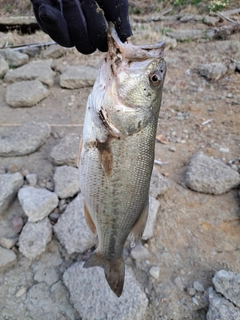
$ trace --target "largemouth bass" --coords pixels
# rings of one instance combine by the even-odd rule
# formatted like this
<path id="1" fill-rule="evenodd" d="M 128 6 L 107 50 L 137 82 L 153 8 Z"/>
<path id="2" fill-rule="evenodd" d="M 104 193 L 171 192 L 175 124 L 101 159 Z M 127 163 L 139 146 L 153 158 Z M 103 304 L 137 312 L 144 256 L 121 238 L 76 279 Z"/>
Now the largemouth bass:
<path id="1" fill-rule="evenodd" d="M 85 214 L 86 220 L 91 230 L 98 235 L 98 247 L 85 264 L 85 268 L 99 266 L 104 269 L 106 279 L 111 289 L 118 297 L 122 294 L 125 270 L 123 258 L 123 248 L 129 233 L 133 235 L 135 243 L 140 239 L 145 227 L 148 211 L 149 188 L 154 159 L 155 140 L 158 118 L 161 102 L 163 85 L 166 72 L 166 65 L 163 57 L 164 43 L 146 46 L 136 46 L 130 43 L 122 43 L 119 39 L 115 30 L 111 28 L 108 41 L 109 50 L 101 65 L 99 73 L 87 103 L 80 154 L 80 185 L 85 201 Z"/>

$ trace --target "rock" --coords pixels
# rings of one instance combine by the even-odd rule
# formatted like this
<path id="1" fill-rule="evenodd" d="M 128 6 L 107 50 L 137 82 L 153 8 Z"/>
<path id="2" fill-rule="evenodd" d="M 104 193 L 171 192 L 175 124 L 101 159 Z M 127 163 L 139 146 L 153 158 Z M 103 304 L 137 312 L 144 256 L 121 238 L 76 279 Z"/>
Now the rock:
<path id="1" fill-rule="evenodd" d="M 0 53 L 0 79 L 8 72 L 9 68 L 9 66 L 7 62 L 3 57 L 3 55 L 2 57 Z"/>
<path id="2" fill-rule="evenodd" d="M 17 156 L 21 156 L 29 154 L 34 152 L 38 149 L 43 145 L 50 135 L 51 129 L 48 123 L 40 123 L 32 122 L 24 125 L 18 128 L 6 137 L 0 138 L 0 156 L 8 157 Z"/>
<path id="3" fill-rule="evenodd" d="M 158 170 L 154 167 L 153 170 L 150 183 L 150 188 L 149 195 L 152 197 L 157 198 L 157 197 L 162 195 L 170 188 L 170 184 L 168 179 L 161 175 Z"/>
<path id="4" fill-rule="evenodd" d="M 66 166 L 57 167 L 53 178 L 54 179 L 55 187 L 55 192 L 58 196 L 59 198 L 64 199 L 70 197 L 72 197 L 78 193 L 79 193 L 80 189 L 79 182 L 79 176 L 78 169 L 70 166 Z"/>
<path id="5" fill-rule="evenodd" d="M 4 166 L 0 166 L 0 175 L 3 174 L 7 173 L 6 172 L 6 168 Z"/>
<path id="6" fill-rule="evenodd" d="M 174 280 L 174 284 L 176 285 L 180 292 L 181 290 L 181 293 L 184 289 L 184 286 L 182 282 L 182 280 L 180 276 L 177 276 Z"/>
<path id="7" fill-rule="evenodd" d="M 153 278 L 158 279 L 160 274 L 160 268 L 155 266 L 154 266 L 149 269 L 149 273 Z"/>
<path id="8" fill-rule="evenodd" d="M 15 263 L 16 259 L 16 254 L 11 250 L 6 249 L 0 246 L 0 270 L 1 272 L 9 268 Z"/>
<path id="9" fill-rule="evenodd" d="M 57 272 L 55 268 L 45 268 L 41 267 L 43 268 L 37 270 L 34 275 L 34 280 L 37 282 L 44 282 L 48 285 L 50 286 L 54 283 L 55 283 L 60 279 L 60 275 L 59 272 Z"/>
<path id="10" fill-rule="evenodd" d="M 18 198 L 24 212 L 28 217 L 28 221 L 35 222 L 41 220 L 47 216 L 57 207 L 58 203 L 58 198 L 56 194 L 47 190 L 42 188 L 38 188 L 31 186 L 26 186 L 20 189 L 18 193 Z"/>
<path id="11" fill-rule="evenodd" d="M 204 21 L 202 22 L 210 26 L 216 26 L 216 25 L 219 21 L 219 17 L 207 16 L 205 16 L 202 21 Z"/>
<path id="12" fill-rule="evenodd" d="M 9 49 L 1 49 L 0 51 L 0 55 L 2 55 L 8 63 L 10 66 L 14 67 L 18 67 L 25 64 L 29 62 L 29 56 L 26 54 L 22 53 L 18 51 L 14 51 L 14 50 L 7 48 Z"/>
<path id="13" fill-rule="evenodd" d="M 95 69 L 91 67 L 87 66 L 68 66 L 70 67 L 66 68 L 60 77 L 60 86 L 64 88 L 73 89 L 81 88 L 86 87 L 93 86 L 94 83 L 97 76 L 98 71 Z"/>
<path id="14" fill-rule="evenodd" d="M 56 59 L 61 57 L 66 53 L 66 49 L 57 44 L 55 44 L 50 46 L 45 50 L 43 52 L 43 57 L 46 59 L 53 58 L 51 59 Z"/>
<path id="15" fill-rule="evenodd" d="M 26 179 L 29 184 L 29 185 L 34 186 L 36 186 L 38 179 L 37 174 L 27 174 L 26 177 Z"/>
<path id="16" fill-rule="evenodd" d="M 187 14 L 185 15 L 180 18 L 181 23 L 182 22 L 188 22 L 192 20 L 194 20 L 195 15 L 193 14 Z"/>
<path id="17" fill-rule="evenodd" d="M 240 308 L 240 273 L 233 272 L 229 271 L 221 270 L 217 272 L 216 272 L 214 276 L 212 281 L 214 285 L 217 292 L 222 294 L 225 298 L 229 300 L 233 303 L 238 307 Z"/>
<path id="18" fill-rule="evenodd" d="M 160 205 L 159 201 L 154 198 L 150 196 L 149 197 L 149 209 L 147 221 L 142 237 L 143 240 L 147 240 L 153 237 L 155 222 L 157 215 L 158 210 Z"/>
<path id="19" fill-rule="evenodd" d="M 31 62 L 26 65 L 17 68 L 13 70 L 11 70 L 5 75 L 4 79 L 5 81 L 10 83 L 14 82 L 30 80 L 38 80 L 45 84 L 51 87 L 54 83 L 54 78 L 56 73 L 52 71 L 51 66 L 52 60 L 50 59 L 48 60 L 39 60 Z"/>
<path id="20" fill-rule="evenodd" d="M 191 189 L 200 192 L 211 194 L 221 194 L 226 192 L 240 184 L 240 175 L 234 170 L 230 167 L 219 161 L 217 161 L 205 155 L 201 152 L 200 152 L 193 156 L 188 167 L 186 174 L 185 181 L 187 186 Z"/>
<path id="21" fill-rule="evenodd" d="M 219 62 L 211 62 L 213 63 L 208 63 L 199 65 L 197 69 L 197 71 L 200 75 L 205 77 L 209 80 L 216 81 L 225 75 L 233 73 L 235 71 L 236 65 L 235 63 L 224 64 Z"/>
<path id="22" fill-rule="evenodd" d="M 79 148 L 80 140 L 80 136 L 76 134 L 72 133 L 71 133 L 67 135 L 59 142 L 59 144 L 55 146 L 52 150 L 50 154 L 51 159 L 55 165 L 68 165 L 76 167 L 77 165 L 78 152 Z"/>
<path id="23" fill-rule="evenodd" d="M 192 287 L 188 287 L 190 288 L 187 288 L 187 291 L 190 296 L 194 296 L 196 294 L 196 290 Z"/>
<path id="24" fill-rule="evenodd" d="M 163 36 L 161 37 L 161 41 L 162 41 L 166 43 L 166 48 L 171 49 L 175 48 L 177 47 L 177 43 L 176 39 L 171 38 L 167 36 Z"/>
<path id="25" fill-rule="evenodd" d="M 199 30 L 192 29 L 188 30 L 175 30 L 171 32 L 167 32 L 166 35 L 179 41 L 186 41 L 198 39 L 203 37 L 204 34 L 202 30 Z"/>
<path id="26" fill-rule="evenodd" d="M 148 259 L 149 253 L 149 251 L 142 245 L 140 244 L 131 249 L 131 255 L 133 258 L 134 259 L 139 261 L 143 261 Z"/>
<path id="27" fill-rule="evenodd" d="M 121 297 L 117 298 L 111 290 L 106 282 L 103 269 L 98 267 L 86 269 L 84 269 L 82 263 L 75 263 L 64 273 L 63 278 L 64 282 L 70 293 L 70 298 L 75 308 L 78 312 L 80 317 L 84 320 L 90 319 L 93 320 L 107 319 L 130 320 L 141 320 L 146 319 L 145 316 L 148 303 L 145 293 L 141 291 L 139 285 L 128 268 L 126 268 L 125 280 L 123 292 Z M 86 297 L 91 297 L 90 299 L 86 299 Z"/>
<path id="28" fill-rule="evenodd" d="M 202 284 L 198 281 L 196 281 L 193 283 L 193 287 L 196 291 L 200 292 L 204 292 L 204 288 Z"/>
<path id="29" fill-rule="evenodd" d="M 206 318 L 208 320 L 240 320 L 240 309 L 234 306 L 231 302 L 226 299 L 221 295 L 216 293 L 213 289 L 214 288 L 209 288 L 208 294 L 209 302 L 209 307 Z"/>
<path id="30" fill-rule="evenodd" d="M 2 248 L 10 249 L 15 245 L 18 239 L 16 237 L 14 238 L 1 237 L 0 240 L 0 246 L 4 247 Z"/>
<path id="31" fill-rule="evenodd" d="M 38 256 L 43 252 L 44 252 L 47 245 L 51 240 L 52 238 L 52 227 L 48 218 L 47 218 L 35 223 L 29 222 L 24 226 L 20 235 L 19 240 L 19 249 L 22 254 L 29 259 L 34 259 Z"/>
<path id="32" fill-rule="evenodd" d="M 21 174 L 20 173 L 8 174 L 10 173 L 6 174 L 1 174 L 0 177 L 0 215 L 4 213 L 4 212 L 7 208 L 16 195 L 19 189 L 22 187 L 23 183 L 23 178 Z"/>
<path id="33" fill-rule="evenodd" d="M 12 84 L 7 87 L 6 98 L 7 103 L 11 106 L 14 107 L 30 107 L 36 104 L 45 98 L 50 94 L 50 92 L 41 82 L 37 80 L 32 80 L 34 81 L 22 81 L 15 83 Z"/>
<path id="34" fill-rule="evenodd" d="M 96 237 L 90 230 L 85 220 L 84 211 L 84 199 L 81 193 L 70 203 L 65 211 L 58 220 L 58 221 L 54 226 L 54 231 L 61 244 L 65 247 L 69 255 L 75 252 L 82 253 L 91 248 L 96 242 Z"/>

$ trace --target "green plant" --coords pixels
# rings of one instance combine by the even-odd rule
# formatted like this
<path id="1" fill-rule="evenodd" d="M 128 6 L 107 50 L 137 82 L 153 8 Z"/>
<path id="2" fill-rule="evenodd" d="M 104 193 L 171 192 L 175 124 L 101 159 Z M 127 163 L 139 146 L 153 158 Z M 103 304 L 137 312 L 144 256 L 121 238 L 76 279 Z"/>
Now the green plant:
<path id="1" fill-rule="evenodd" d="M 209 11 L 213 11 L 214 12 L 223 10 L 227 8 L 228 6 L 229 8 L 230 1 L 228 0 L 213 0 L 208 7 Z"/>

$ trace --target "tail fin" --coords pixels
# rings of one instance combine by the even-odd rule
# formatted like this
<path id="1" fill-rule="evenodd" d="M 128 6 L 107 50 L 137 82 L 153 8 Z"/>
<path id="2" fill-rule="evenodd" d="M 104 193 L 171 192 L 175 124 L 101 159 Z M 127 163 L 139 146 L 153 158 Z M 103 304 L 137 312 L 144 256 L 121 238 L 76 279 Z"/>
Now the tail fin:
<path id="1" fill-rule="evenodd" d="M 97 266 L 99 266 L 103 268 L 105 273 L 105 277 L 112 291 L 119 297 L 121 296 L 123 289 L 124 282 L 125 270 L 124 262 L 122 257 L 118 259 L 114 260 L 108 260 L 103 257 L 100 253 L 96 252 L 94 252 L 90 258 L 86 261 L 83 267 L 86 268 Z"/>

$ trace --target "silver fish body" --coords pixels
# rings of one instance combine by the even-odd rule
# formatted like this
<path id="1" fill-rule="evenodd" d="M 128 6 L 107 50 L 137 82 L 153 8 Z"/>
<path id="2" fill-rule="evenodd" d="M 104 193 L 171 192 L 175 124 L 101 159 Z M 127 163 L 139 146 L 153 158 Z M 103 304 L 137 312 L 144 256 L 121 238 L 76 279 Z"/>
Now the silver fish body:
<path id="1" fill-rule="evenodd" d="M 123 250 L 127 237 L 131 232 L 136 242 L 140 239 L 146 223 L 148 211 L 148 198 L 150 181 L 154 159 L 155 140 L 158 117 L 161 103 L 162 91 L 166 70 L 166 65 L 162 55 L 164 44 L 160 43 L 153 46 L 135 46 L 131 44 L 122 44 L 113 30 L 109 40 L 109 50 L 101 65 L 98 77 L 88 100 L 84 124 L 79 166 L 80 174 L 80 185 L 85 201 L 85 214 L 88 224 L 93 232 L 97 233 L 99 242 L 96 250 L 83 267 L 100 266 L 104 268 L 106 278 L 110 287 L 119 297 L 122 293 L 124 281 L 124 273 Z"/>

